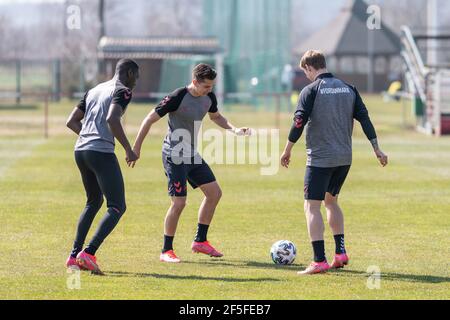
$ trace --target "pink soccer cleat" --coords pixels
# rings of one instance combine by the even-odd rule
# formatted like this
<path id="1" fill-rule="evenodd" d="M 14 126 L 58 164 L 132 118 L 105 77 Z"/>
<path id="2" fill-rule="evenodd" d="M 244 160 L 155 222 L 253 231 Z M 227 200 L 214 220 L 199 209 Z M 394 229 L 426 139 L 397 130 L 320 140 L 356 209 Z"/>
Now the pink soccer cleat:
<path id="1" fill-rule="evenodd" d="M 330 266 L 327 262 L 326 260 L 323 262 L 312 262 L 309 267 L 304 270 L 297 273 L 299 275 L 310 275 L 323 273 L 327 272 L 330 268 Z"/>
<path id="2" fill-rule="evenodd" d="M 216 250 L 208 241 L 202 242 L 198 242 L 194 241 L 191 248 L 193 253 L 202 253 L 208 255 L 212 257 L 221 257 L 224 255 L 223 254 Z"/>
<path id="3" fill-rule="evenodd" d="M 66 267 L 69 268 L 77 268 L 81 269 L 76 260 L 76 258 L 69 256 L 67 260 L 66 261 Z"/>
<path id="4" fill-rule="evenodd" d="M 345 253 L 343 254 L 336 254 L 332 262 L 331 267 L 333 269 L 345 268 L 343 267 L 346 265 L 348 265 L 349 261 L 349 257 Z"/>
<path id="5" fill-rule="evenodd" d="M 99 275 L 103 275 L 103 273 L 100 269 L 97 263 L 96 258 L 96 257 L 87 253 L 83 251 L 77 255 L 76 261 L 79 266 L 85 270 L 93 271 L 91 272 Z"/>
<path id="6" fill-rule="evenodd" d="M 161 262 L 176 263 L 180 263 L 181 261 L 176 255 L 173 250 L 170 250 L 163 253 L 162 252 L 160 256 L 160 260 Z"/>

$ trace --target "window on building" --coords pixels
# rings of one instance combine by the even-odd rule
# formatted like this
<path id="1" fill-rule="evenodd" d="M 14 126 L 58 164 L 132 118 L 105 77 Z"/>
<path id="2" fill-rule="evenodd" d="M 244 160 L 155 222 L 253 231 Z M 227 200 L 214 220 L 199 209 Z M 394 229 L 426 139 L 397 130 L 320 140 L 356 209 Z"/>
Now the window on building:
<path id="1" fill-rule="evenodd" d="M 375 60 L 374 66 L 374 70 L 376 74 L 385 74 L 387 71 L 387 62 L 385 57 L 377 57 Z"/>
<path id="2" fill-rule="evenodd" d="M 345 73 L 354 73 L 355 71 L 354 62 L 354 58 L 352 57 L 342 57 L 340 60 L 340 72 Z"/>

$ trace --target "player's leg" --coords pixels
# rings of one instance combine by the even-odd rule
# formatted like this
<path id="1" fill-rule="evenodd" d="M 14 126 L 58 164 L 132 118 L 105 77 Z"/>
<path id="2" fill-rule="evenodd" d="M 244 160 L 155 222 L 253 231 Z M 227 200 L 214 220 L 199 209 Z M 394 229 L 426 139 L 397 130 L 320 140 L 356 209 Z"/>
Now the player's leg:
<path id="1" fill-rule="evenodd" d="M 95 254 L 108 235 L 112 232 L 122 217 L 126 210 L 124 181 L 121 170 L 116 155 L 112 153 L 91 152 L 89 154 L 89 164 L 91 168 L 95 173 L 101 190 L 105 197 L 107 202 L 107 210 L 88 246 L 78 257 L 92 271 L 100 272 L 96 261 Z"/>
<path id="2" fill-rule="evenodd" d="M 164 227 L 164 234 L 173 238 L 175 235 L 178 223 L 183 210 L 186 205 L 187 196 L 181 197 L 177 197 L 173 196 L 171 199 L 171 205 L 168 210 L 165 218 Z M 172 250 L 172 247 L 168 248 Z"/>
<path id="3" fill-rule="evenodd" d="M 199 209 L 198 219 L 198 223 L 200 224 L 209 226 L 211 223 L 217 206 L 222 196 L 222 192 L 220 187 L 217 182 L 213 182 L 205 184 L 199 186 L 205 197 L 204 198 Z M 206 241 L 206 234 L 198 235 L 196 239 L 199 241 Z"/>
<path id="4" fill-rule="evenodd" d="M 314 260 L 308 268 L 301 272 L 298 273 L 302 275 L 309 274 L 321 273 L 328 270 L 329 266 L 326 260 L 324 238 L 324 224 L 321 212 L 321 202 L 325 199 L 325 195 L 331 176 L 329 168 L 306 167 L 304 184 L 305 198 L 304 209 L 306 217 L 308 230 L 314 254 Z"/>
<path id="5" fill-rule="evenodd" d="M 96 215 L 100 209 L 103 203 L 103 195 L 98 184 L 96 176 L 88 167 L 85 161 L 85 151 L 75 152 L 75 159 L 81 175 L 83 184 L 86 192 L 87 200 L 86 205 L 80 216 L 77 227 L 76 235 L 72 251 L 66 265 L 76 265 L 76 256 L 82 251 L 85 240 L 89 230 Z"/>
<path id="6" fill-rule="evenodd" d="M 342 241 L 336 242 L 336 254 L 345 253 L 343 238 L 344 234 L 344 218 L 343 213 L 338 203 L 338 195 L 334 196 L 330 193 L 326 193 L 325 201 L 324 201 L 327 214 L 327 219 L 336 241 L 336 236 L 342 236 Z M 344 252 L 338 252 L 342 250 Z"/>
<path id="7" fill-rule="evenodd" d="M 209 165 L 202 159 L 200 159 L 199 163 L 190 165 L 188 173 L 188 180 L 193 188 L 200 188 L 204 195 L 205 196 L 199 208 L 197 231 L 196 235 L 191 247 L 193 252 L 206 254 L 215 257 L 221 257 L 224 255 L 216 250 L 207 240 L 207 235 L 209 227 L 211 223 L 217 206 L 222 196 L 222 191 Z"/>
<path id="8" fill-rule="evenodd" d="M 325 199 L 325 206 L 327 210 L 327 216 L 329 225 L 332 230 L 336 246 L 335 255 L 334 259 L 331 265 L 332 268 L 341 268 L 349 263 L 349 259 L 346 253 L 344 237 L 344 215 L 338 203 L 338 197 L 341 189 L 345 181 L 350 169 L 350 166 L 342 166 L 335 169 L 332 175 Z"/>
<path id="9" fill-rule="evenodd" d="M 177 263 L 181 261 L 174 252 L 173 246 L 173 242 L 177 227 L 178 223 L 180 217 L 182 212 L 186 205 L 186 196 L 182 197 L 171 196 L 171 205 L 168 210 L 165 218 L 164 225 L 164 239 L 163 248 L 160 257 L 160 261 L 165 262 Z"/>
<path id="10" fill-rule="evenodd" d="M 162 251 L 160 257 L 160 261 L 165 262 L 177 263 L 181 260 L 174 254 L 173 243 L 176 232 L 179 219 L 186 205 L 187 195 L 187 174 L 185 168 L 185 164 L 174 164 L 170 157 L 163 156 L 163 163 L 166 176 L 168 180 L 168 193 L 171 198 L 171 204 L 167 212 L 164 223 L 164 241 Z"/>
<path id="11" fill-rule="evenodd" d="M 321 205 L 322 201 L 314 200 L 305 200 L 304 207 L 307 223 L 308 232 L 312 243 L 314 254 L 314 262 L 322 262 L 326 260 L 325 256 L 324 243 L 324 224 L 321 212 Z"/>

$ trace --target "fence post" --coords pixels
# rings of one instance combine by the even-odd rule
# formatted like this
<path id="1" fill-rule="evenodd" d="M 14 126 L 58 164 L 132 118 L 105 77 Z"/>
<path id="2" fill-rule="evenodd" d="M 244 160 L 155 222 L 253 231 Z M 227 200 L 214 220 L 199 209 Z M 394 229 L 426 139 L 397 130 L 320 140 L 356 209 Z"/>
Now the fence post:
<path id="1" fill-rule="evenodd" d="M 280 121 L 281 105 L 281 97 L 279 93 L 277 93 L 276 95 L 275 93 L 276 101 L 276 128 L 279 129 L 280 127 Z"/>
<path id="2" fill-rule="evenodd" d="M 49 118 L 48 120 L 49 114 L 49 101 L 48 94 L 45 94 L 44 103 L 44 135 L 45 139 L 48 139 L 49 137 Z"/>
<path id="3" fill-rule="evenodd" d="M 16 60 L 16 104 L 20 104 L 21 102 L 21 73 L 22 75 L 21 68 L 21 62 L 20 60 Z"/>

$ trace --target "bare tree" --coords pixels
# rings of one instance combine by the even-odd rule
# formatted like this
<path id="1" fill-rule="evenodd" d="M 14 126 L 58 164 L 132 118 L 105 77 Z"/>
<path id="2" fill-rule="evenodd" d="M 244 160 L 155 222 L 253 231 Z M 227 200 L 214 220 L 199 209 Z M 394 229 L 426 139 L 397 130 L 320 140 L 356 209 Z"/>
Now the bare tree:
<path id="1" fill-rule="evenodd" d="M 0 39 L 3 39 L 3 41 L 0 41 L 0 57 L 4 56 L 5 46 L 5 42 L 4 40 L 6 35 L 7 23 L 7 18 L 3 16 L 0 16 Z"/>
<path id="2" fill-rule="evenodd" d="M 202 35 L 201 27 L 202 25 L 202 0 L 192 0 L 188 1 L 182 0 L 168 0 L 164 1 L 156 0 L 136 0 L 132 2 L 127 2 L 116 0 L 105 0 L 105 16 L 107 28 L 107 33 L 117 36 L 139 37 L 154 36 L 187 36 Z M 127 27 L 123 28 L 123 21 L 127 21 Z"/>
<path id="3" fill-rule="evenodd" d="M 427 13 L 426 15 L 427 5 L 426 0 L 398 0 L 394 1 L 378 0 L 367 1 L 370 4 L 374 4 L 379 5 L 381 9 L 383 22 L 388 26 L 391 27 L 394 32 L 399 33 L 402 25 L 407 25 L 414 29 L 425 29 L 427 22 Z"/>

